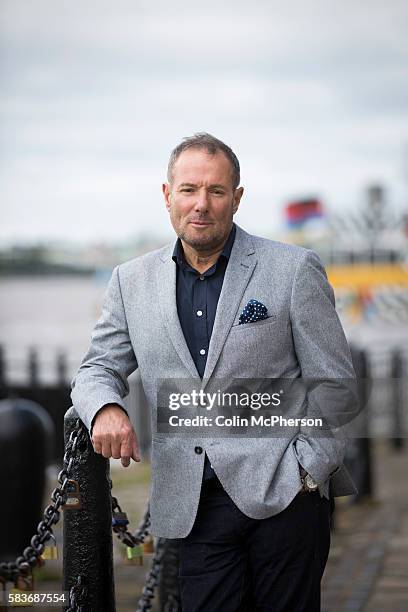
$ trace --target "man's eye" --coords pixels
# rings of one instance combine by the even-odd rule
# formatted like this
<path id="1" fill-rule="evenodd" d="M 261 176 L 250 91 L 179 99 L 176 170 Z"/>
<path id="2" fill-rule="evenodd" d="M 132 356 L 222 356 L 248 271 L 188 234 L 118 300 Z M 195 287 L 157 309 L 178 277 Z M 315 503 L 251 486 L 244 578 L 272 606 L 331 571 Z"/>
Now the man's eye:
<path id="1" fill-rule="evenodd" d="M 191 188 L 183 188 L 181 191 L 185 193 L 187 192 L 190 193 L 194 190 Z"/>
<path id="2" fill-rule="evenodd" d="M 221 190 L 213 190 L 213 193 L 216 195 L 222 195 L 225 193 Z"/>

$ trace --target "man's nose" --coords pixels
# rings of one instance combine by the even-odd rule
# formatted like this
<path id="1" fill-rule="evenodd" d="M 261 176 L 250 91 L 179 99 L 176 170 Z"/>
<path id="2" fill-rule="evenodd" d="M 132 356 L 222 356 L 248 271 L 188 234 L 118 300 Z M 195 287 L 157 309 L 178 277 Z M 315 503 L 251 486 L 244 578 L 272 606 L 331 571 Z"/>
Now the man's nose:
<path id="1" fill-rule="evenodd" d="M 195 209 L 199 211 L 202 211 L 207 209 L 209 205 L 209 200 L 207 191 L 203 189 L 204 190 L 201 190 L 197 191 L 196 195 L 195 204 Z"/>

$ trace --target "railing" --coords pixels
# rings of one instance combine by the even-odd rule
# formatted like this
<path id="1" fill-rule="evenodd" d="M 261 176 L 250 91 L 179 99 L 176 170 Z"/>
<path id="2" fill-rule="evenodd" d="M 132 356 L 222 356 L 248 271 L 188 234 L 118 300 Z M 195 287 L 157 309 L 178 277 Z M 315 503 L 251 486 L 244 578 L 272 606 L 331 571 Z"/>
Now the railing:
<path id="1" fill-rule="evenodd" d="M 121 541 L 127 546 L 131 556 L 138 556 L 143 544 L 146 544 L 150 535 L 150 519 L 148 507 L 136 533 L 132 534 L 128 531 L 126 514 L 122 512 L 117 500 L 111 493 L 111 482 L 109 472 L 109 460 L 95 453 L 86 430 L 79 420 L 75 408 L 70 408 L 65 415 L 65 440 L 67 445 L 79 425 L 86 433 L 86 440 L 76 461 L 72 462 L 69 471 L 69 491 L 64 508 L 63 590 L 73 595 L 74 605 L 67 609 L 82 612 L 115 612 L 115 600 L 112 531 L 112 527 Z M 164 612 L 176 612 L 180 610 L 177 573 L 178 564 L 176 543 L 171 540 L 157 539 L 151 566 L 146 578 L 146 582 L 136 608 L 137 612 L 144 612 L 151 609 L 156 587 L 160 584 L 160 609 Z M 161 571 L 163 565 L 166 571 Z"/>

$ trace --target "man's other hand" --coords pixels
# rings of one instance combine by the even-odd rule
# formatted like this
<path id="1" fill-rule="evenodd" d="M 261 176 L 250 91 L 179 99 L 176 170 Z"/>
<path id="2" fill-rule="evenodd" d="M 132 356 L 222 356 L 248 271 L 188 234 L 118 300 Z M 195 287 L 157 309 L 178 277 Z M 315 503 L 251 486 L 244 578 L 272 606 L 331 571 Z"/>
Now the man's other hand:
<path id="1" fill-rule="evenodd" d="M 92 442 L 95 452 L 101 454 L 106 458 L 112 457 L 116 459 L 120 458 L 123 466 L 127 468 L 130 464 L 130 458 L 137 462 L 141 461 L 137 437 L 129 418 L 125 411 L 118 404 L 108 404 L 99 410 L 95 418 L 92 430 Z"/>

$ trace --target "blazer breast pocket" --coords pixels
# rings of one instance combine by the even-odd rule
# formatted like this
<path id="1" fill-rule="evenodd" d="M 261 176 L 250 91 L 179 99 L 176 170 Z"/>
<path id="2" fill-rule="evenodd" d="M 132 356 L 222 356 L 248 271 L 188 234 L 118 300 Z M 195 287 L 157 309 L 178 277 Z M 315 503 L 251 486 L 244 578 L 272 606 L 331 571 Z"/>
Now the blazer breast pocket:
<path id="1" fill-rule="evenodd" d="M 275 323 L 277 319 L 276 315 L 272 314 L 266 318 L 255 322 L 250 322 L 242 324 L 234 324 L 231 329 L 231 331 L 246 331 L 253 332 L 259 328 L 267 325 L 271 325 Z"/>
<path id="2" fill-rule="evenodd" d="M 277 321 L 276 314 L 255 322 L 232 325 L 224 346 L 223 354 L 225 361 L 222 365 L 220 375 L 224 370 L 228 371 L 228 375 L 235 378 L 246 378 L 248 377 L 257 378 L 264 369 L 259 367 L 266 361 L 270 362 L 273 357 L 274 343 L 273 339 Z"/>

